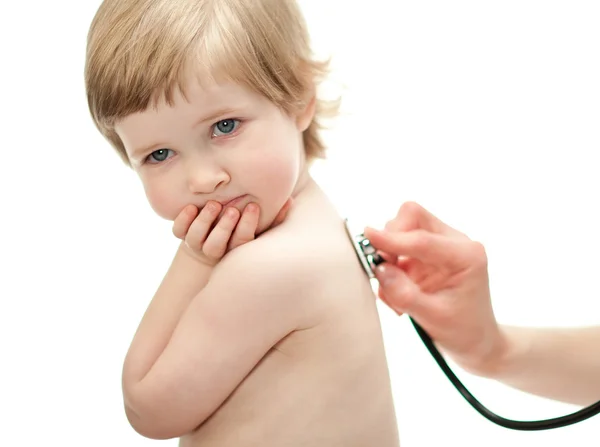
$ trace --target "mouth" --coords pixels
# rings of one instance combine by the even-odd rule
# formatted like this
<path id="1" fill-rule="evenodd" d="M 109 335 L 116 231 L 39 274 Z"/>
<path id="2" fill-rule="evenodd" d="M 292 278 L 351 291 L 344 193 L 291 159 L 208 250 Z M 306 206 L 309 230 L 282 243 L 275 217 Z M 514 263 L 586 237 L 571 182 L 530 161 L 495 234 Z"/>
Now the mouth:
<path id="1" fill-rule="evenodd" d="M 243 195 L 234 198 L 228 201 L 226 201 L 220 202 L 223 207 L 223 208 L 228 207 L 234 206 L 238 204 L 242 201 L 247 197 L 247 195 Z"/>

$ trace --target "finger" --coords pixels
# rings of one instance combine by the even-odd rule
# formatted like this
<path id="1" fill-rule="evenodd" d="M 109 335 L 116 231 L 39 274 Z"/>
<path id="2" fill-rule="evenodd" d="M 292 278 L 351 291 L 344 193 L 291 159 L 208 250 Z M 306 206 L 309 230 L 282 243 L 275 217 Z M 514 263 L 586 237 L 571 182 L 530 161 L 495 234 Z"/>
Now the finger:
<path id="1" fill-rule="evenodd" d="M 389 300 L 383 291 L 384 290 L 380 287 L 379 286 L 378 295 L 378 296 L 381 300 L 383 302 L 391 309 L 396 313 L 401 316 L 403 313 L 402 311 L 395 309 L 394 309 Z"/>
<path id="2" fill-rule="evenodd" d="M 462 240 L 458 240 L 445 236 L 421 230 L 415 230 L 407 232 L 395 233 L 368 228 L 365 232 L 365 235 L 376 249 L 398 256 L 405 256 L 419 260 L 425 263 L 437 266 L 463 266 L 465 263 L 465 245 Z"/>
<path id="3" fill-rule="evenodd" d="M 398 256 L 390 254 L 380 250 L 378 250 L 377 253 L 384 261 L 390 263 L 394 264 L 395 263 L 397 264 L 399 260 Z"/>
<path id="4" fill-rule="evenodd" d="M 410 258 L 406 256 L 400 256 L 396 258 L 396 263 L 395 261 L 396 266 L 406 271 L 408 269 L 416 263 L 421 263 L 418 260 Z"/>
<path id="5" fill-rule="evenodd" d="M 396 266 L 405 272 L 410 279 L 415 283 L 420 285 L 420 282 L 424 276 L 437 269 L 439 270 L 439 267 L 433 267 L 417 259 L 413 258 L 401 258 L 403 259 L 398 259 L 395 263 Z"/>
<path id="6" fill-rule="evenodd" d="M 438 219 L 418 203 L 410 201 L 402 204 L 397 213 L 396 216 L 385 225 L 385 229 L 388 231 L 407 231 L 417 229 L 425 229 L 432 232 L 437 232 Z"/>
<path id="7" fill-rule="evenodd" d="M 293 200 L 292 198 L 289 198 L 285 203 L 284 205 L 278 214 L 275 218 L 271 226 L 274 227 L 278 225 L 284 221 L 287 216 L 288 212 L 292 206 Z"/>
<path id="8" fill-rule="evenodd" d="M 186 244 L 193 249 L 199 250 L 203 245 L 210 231 L 210 230 L 222 209 L 222 205 L 217 202 L 209 201 L 202 209 L 190 226 L 185 239 Z"/>
<path id="9" fill-rule="evenodd" d="M 259 220 L 260 211 L 258 205 L 251 203 L 246 206 L 246 207 L 236 226 L 234 231 L 229 241 L 228 249 L 231 250 L 254 239 Z"/>
<path id="10" fill-rule="evenodd" d="M 192 223 L 198 214 L 198 209 L 192 205 L 188 205 L 181 211 L 174 221 L 172 230 L 175 237 L 179 239 L 184 239 Z"/>
<path id="11" fill-rule="evenodd" d="M 208 257 L 212 259 L 219 259 L 224 255 L 227 250 L 228 244 L 235 227 L 240 217 L 240 213 L 235 207 L 228 207 L 225 212 L 216 225 L 209 234 L 202 247 L 202 252 Z"/>
<path id="12" fill-rule="evenodd" d="M 386 231 L 407 231 L 419 229 L 423 229 L 434 233 L 457 236 L 465 236 L 442 221 L 418 203 L 409 201 L 404 203 L 400 208 L 395 218 L 389 221 L 385 226 Z"/>
<path id="13" fill-rule="evenodd" d="M 392 265 L 384 263 L 377 267 L 375 274 L 380 286 L 380 296 L 389 307 L 398 313 L 406 313 L 417 316 L 427 310 L 426 301 L 423 294 L 419 288 L 403 271 Z"/>

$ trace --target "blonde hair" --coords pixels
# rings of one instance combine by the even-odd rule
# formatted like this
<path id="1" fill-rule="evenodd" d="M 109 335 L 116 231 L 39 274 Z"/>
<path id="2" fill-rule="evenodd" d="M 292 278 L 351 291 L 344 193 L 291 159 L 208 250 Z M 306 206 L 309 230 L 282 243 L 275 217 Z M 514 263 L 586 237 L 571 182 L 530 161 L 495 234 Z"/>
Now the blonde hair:
<path id="1" fill-rule="evenodd" d="M 130 114 L 143 111 L 163 100 L 169 105 L 173 104 L 173 93 L 176 88 L 186 97 L 184 86 L 189 73 L 201 74 L 211 80 L 230 81 L 244 85 L 264 96 L 291 116 L 304 109 L 315 95 L 317 86 L 328 73 L 328 61 L 320 62 L 313 59 L 305 22 L 296 0 L 105 0 L 97 12 L 89 30 L 85 69 L 85 80 L 88 103 L 93 120 L 98 129 L 117 151 L 126 164 L 130 164 L 122 142 L 114 130 L 114 123 Z M 314 119 L 302 135 L 308 162 L 316 158 L 325 158 L 325 146 L 320 135 L 323 118 L 335 116 L 340 102 L 316 99 Z"/>

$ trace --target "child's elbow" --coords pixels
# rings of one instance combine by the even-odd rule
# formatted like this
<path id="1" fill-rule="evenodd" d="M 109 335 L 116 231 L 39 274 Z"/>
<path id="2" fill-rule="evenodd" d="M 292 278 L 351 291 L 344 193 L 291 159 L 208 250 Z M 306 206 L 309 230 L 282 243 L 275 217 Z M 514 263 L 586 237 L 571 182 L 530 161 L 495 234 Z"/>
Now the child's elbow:
<path id="1" fill-rule="evenodd" d="M 150 423 L 147 419 L 145 419 L 138 413 L 128 406 L 125 406 L 125 413 L 130 425 L 137 433 L 146 438 L 158 440 L 165 440 L 170 438 L 163 428 Z"/>
<path id="2" fill-rule="evenodd" d="M 156 440 L 166 440 L 181 437 L 191 432 L 194 429 L 189 427 L 184 427 L 179 423 L 172 423 L 174 422 L 171 418 L 149 417 L 143 417 L 141 416 L 130 408 L 125 407 L 126 416 L 131 426 L 137 433 L 146 438 Z"/>
<path id="3" fill-rule="evenodd" d="M 193 431 L 198 424 L 191 424 L 185 416 L 175 414 L 171 411 L 168 412 L 163 408 L 150 407 L 141 402 L 130 401 L 125 403 L 125 412 L 129 423 L 134 430 L 143 437 L 156 440 L 166 440 L 181 437 Z"/>

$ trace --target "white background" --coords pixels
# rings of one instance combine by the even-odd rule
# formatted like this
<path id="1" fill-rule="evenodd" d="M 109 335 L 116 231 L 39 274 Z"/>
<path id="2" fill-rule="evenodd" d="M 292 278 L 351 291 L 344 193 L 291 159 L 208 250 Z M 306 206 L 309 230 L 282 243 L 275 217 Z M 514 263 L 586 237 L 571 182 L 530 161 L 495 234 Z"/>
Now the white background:
<path id="1" fill-rule="evenodd" d="M 600 139 L 600 8 L 595 1 L 390 1 L 304 0 L 304 6 L 318 52 L 334 56 L 333 94 L 344 85 L 344 115 L 327 137 L 331 147 L 329 162 L 317 165 L 313 174 L 341 211 L 357 225 L 382 225 L 405 200 L 416 200 L 450 224 L 483 242 L 488 249 L 494 305 L 500 322 L 531 326 L 600 324 L 597 252 L 600 248 L 598 201 L 599 182 L 597 156 Z M 121 362 L 143 311 L 171 261 L 176 245 L 169 223 L 156 218 L 145 201 L 140 184 L 97 133 L 88 114 L 82 81 L 86 32 L 99 0 L 3 2 L 0 11 L 1 146 L 6 156 L 1 166 L 0 299 L 0 446 L 60 445 L 64 446 L 175 445 L 175 441 L 149 441 L 131 430 L 123 414 L 120 386 Z M 600 417 L 569 428 L 544 432 L 515 432 L 491 425 L 466 404 L 435 365 L 406 318 L 398 318 L 382 306 L 381 310 L 403 447 L 443 445 L 462 446 L 599 445 Z M 469 388 L 492 410 L 513 419 L 536 419 L 556 416 L 576 409 L 458 373 Z"/>

